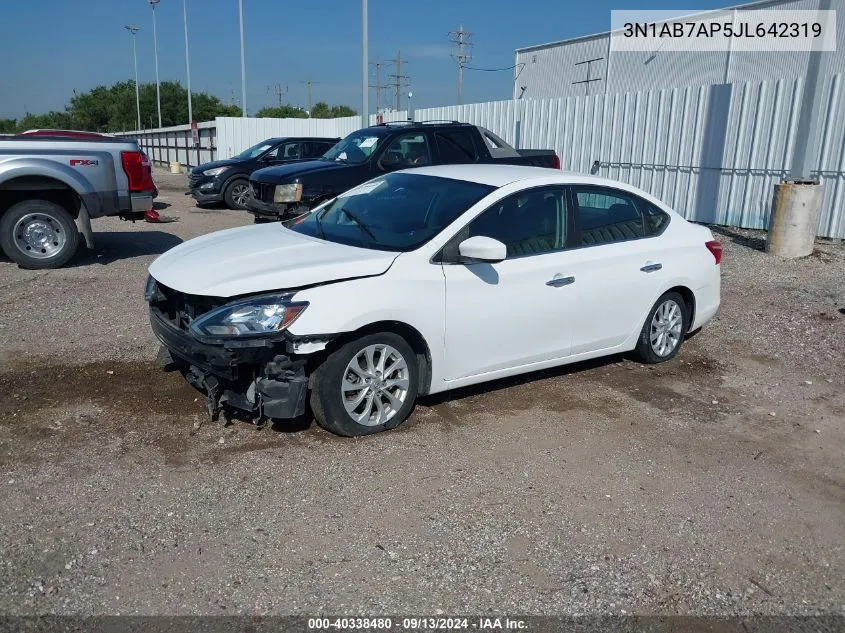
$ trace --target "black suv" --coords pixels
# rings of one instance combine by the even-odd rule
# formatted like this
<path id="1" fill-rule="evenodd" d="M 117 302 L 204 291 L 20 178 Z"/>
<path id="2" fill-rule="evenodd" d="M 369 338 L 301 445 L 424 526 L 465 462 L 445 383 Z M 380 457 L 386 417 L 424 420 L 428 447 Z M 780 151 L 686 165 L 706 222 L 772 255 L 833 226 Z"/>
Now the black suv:
<path id="1" fill-rule="evenodd" d="M 387 172 L 431 165 L 476 163 L 501 163 L 553 168 L 560 168 L 559 159 L 553 150 L 516 150 L 491 131 L 479 126 L 451 121 L 428 121 L 381 124 L 353 132 L 316 160 L 269 167 L 255 171 L 250 178 L 252 197 L 245 200 L 245 206 L 255 217 L 256 222 L 284 220 L 301 214 L 353 187 Z"/>
<path id="2" fill-rule="evenodd" d="M 189 191 L 187 195 L 192 195 L 199 205 L 224 202 L 230 209 L 246 209 L 244 203 L 249 194 L 249 176 L 257 169 L 311 160 L 320 156 L 338 142 L 339 138 L 309 137 L 269 138 L 228 159 L 215 161 L 200 165 L 192 169 L 189 176 Z"/>

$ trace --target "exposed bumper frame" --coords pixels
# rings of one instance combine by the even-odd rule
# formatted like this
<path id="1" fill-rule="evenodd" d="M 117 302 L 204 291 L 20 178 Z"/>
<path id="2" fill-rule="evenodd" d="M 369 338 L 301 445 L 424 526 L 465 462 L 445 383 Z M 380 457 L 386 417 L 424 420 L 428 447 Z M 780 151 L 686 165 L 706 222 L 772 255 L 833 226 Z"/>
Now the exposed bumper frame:
<path id="1" fill-rule="evenodd" d="M 151 308 L 150 317 L 152 330 L 169 354 L 159 361 L 166 365 L 170 359 L 184 369 L 185 377 L 192 385 L 205 392 L 208 399 L 209 413 L 213 416 L 222 405 L 250 413 L 259 418 L 291 419 L 304 414 L 308 380 L 305 371 L 305 361 L 288 353 L 286 338 L 256 339 L 226 343 L 201 341 L 187 333 L 174 327 Z"/>

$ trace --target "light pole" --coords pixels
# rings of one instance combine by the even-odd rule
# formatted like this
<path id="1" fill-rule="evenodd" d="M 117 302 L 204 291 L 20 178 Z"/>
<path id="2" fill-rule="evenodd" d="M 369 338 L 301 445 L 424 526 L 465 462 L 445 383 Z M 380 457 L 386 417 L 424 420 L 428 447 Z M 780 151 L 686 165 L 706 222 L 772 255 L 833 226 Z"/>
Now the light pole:
<path id="1" fill-rule="evenodd" d="M 368 77 L 368 15 L 367 0 L 362 0 L 362 93 L 363 97 L 362 104 L 362 127 L 369 127 L 369 113 L 368 92 L 369 88 Z"/>
<path id="2" fill-rule="evenodd" d="M 193 122 L 191 89 L 189 56 L 188 37 L 187 14 L 187 0 L 183 0 L 183 18 L 184 26 L 185 48 L 186 62 L 187 80 L 188 102 L 188 114 L 189 124 Z"/>
<path id="3" fill-rule="evenodd" d="M 160 97 L 160 87 L 158 66 L 157 45 L 157 39 L 156 16 L 155 9 L 160 0 L 148 0 L 152 8 L 153 18 L 154 53 L 155 62 L 156 84 L 158 123 L 160 129 L 162 126 L 161 106 Z"/>
<path id="4" fill-rule="evenodd" d="M 246 117 L 247 115 L 246 88 L 245 71 L 244 37 L 243 16 L 243 0 L 239 0 L 240 41 L 241 63 L 242 96 L 242 116 Z"/>
<path id="5" fill-rule="evenodd" d="M 136 102 L 137 120 L 137 131 L 141 131 L 140 103 L 139 92 L 137 62 L 136 39 L 136 34 L 139 30 L 139 27 L 132 25 L 125 25 L 124 28 L 128 30 L 132 36 L 135 79 Z"/>

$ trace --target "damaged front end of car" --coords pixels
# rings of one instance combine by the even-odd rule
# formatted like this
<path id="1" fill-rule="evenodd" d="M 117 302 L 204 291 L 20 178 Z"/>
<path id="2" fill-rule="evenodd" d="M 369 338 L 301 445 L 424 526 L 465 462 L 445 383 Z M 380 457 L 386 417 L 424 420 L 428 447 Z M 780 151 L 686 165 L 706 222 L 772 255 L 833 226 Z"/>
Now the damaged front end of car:
<path id="1" fill-rule="evenodd" d="M 307 302 L 294 302 L 291 293 L 279 293 L 230 299 L 198 296 L 182 293 L 158 283 L 150 276 L 145 293 L 149 306 L 151 326 L 163 347 L 158 360 L 163 369 L 181 371 L 189 383 L 206 395 L 209 416 L 214 420 L 221 410 L 235 410 L 247 414 L 257 422 L 268 419 L 289 419 L 304 415 L 308 381 L 306 371 L 307 357 L 296 353 L 296 343 L 285 331 L 307 307 Z"/>

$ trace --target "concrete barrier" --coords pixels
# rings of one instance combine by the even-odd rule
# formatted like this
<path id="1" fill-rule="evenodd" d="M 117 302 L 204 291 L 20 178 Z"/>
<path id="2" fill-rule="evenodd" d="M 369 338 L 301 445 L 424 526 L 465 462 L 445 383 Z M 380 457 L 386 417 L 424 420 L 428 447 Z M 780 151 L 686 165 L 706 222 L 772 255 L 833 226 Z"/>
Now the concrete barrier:
<path id="1" fill-rule="evenodd" d="M 795 258 L 812 254 L 820 217 L 823 185 L 815 181 L 786 181 L 776 185 L 773 197 L 766 242 L 766 252 L 785 258 Z"/>

